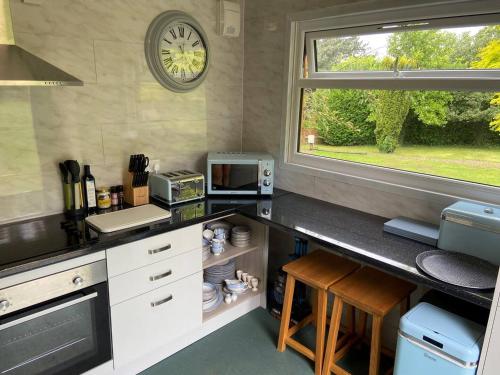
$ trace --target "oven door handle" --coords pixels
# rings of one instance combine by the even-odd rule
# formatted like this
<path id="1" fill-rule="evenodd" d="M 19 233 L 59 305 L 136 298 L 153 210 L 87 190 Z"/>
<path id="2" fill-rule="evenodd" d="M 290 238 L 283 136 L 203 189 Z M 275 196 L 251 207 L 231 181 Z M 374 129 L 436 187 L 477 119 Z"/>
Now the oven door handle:
<path id="1" fill-rule="evenodd" d="M 96 298 L 98 295 L 97 291 L 92 293 L 84 296 L 80 298 L 63 303 L 27 316 L 22 317 L 18 319 L 8 322 L 4 324 L 0 325 L 0 331 L 4 330 L 17 325 L 43 316 L 54 312 L 74 305 L 82 302 Z"/>

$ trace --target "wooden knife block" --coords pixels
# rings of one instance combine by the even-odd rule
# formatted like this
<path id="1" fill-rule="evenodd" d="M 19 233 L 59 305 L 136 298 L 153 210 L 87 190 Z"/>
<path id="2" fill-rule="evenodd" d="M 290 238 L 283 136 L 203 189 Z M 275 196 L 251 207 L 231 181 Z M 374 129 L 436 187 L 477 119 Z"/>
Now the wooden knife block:
<path id="1" fill-rule="evenodd" d="M 149 203 L 149 186 L 133 187 L 132 185 L 133 177 L 133 173 L 129 172 L 125 175 L 124 192 L 124 198 L 125 202 L 131 205 L 136 206 L 147 204 Z"/>

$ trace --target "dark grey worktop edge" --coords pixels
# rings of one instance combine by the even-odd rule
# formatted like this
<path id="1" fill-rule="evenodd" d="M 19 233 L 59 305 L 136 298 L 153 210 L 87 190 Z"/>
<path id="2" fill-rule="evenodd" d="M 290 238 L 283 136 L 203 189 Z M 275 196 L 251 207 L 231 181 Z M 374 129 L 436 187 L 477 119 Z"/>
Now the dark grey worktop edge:
<path id="1" fill-rule="evenodd" d="M 372 253 L 369 255 L 364 250 L 339 241 L 333 243 L 320 237 L 295 229 L 280 225 L 263 217 L 251 215 L 244 212 L 239 212 L 244 216 L 251 218 L 276 229 L 290 233 L 292 235 L 300 237 L 307 240 L 311 240 L 319 245 L 341 254 L 353 260 L 361 262 L 418 284 L 432 288 L 457 297 L 489 309 L 491 307 L 492 297 L 488 297 L 477 293 L 473 290 L 458 286 L 448 284 L 425 275 L 419 271 L 417 274 L 403 269 L 399 266 L 392 264 L 385 258 L 379 257 Z"/>

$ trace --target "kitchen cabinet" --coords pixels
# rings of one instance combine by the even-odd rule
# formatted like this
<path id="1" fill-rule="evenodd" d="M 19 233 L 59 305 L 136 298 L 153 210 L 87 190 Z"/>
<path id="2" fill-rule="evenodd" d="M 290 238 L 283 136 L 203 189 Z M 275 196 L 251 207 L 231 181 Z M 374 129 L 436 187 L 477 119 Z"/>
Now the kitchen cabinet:
<path id="1" fill-rule="evenodd" d="M 223 255 L 211 257 L 204 262 L 202 260 L 202 238 L 203 224 L 198 224 L 108 249 L 106 253 L 108 271 L 114 365 L 114 373 L 133 374 L 141 371 L 198 340 L 259 306 L 266 307 L 265 293 L 266 287 L 268 229 L 266 225 L 239 215 L 230 215 L 224 219 L 236 225 L 245 225 L 250 227 L 252 235 L 250 246 L 243 248 L 234 247 L 227 243 Z M 235 258 L 236 269 L 241 269 L 260 279 L 260 283 L 258 292 L 249 291 L 230 304 L 223 304 L 209 314 L 202 311 L 202 295 L 203 269 Z"/>
<path id="2" fill-rule="evenodd" d="M 195 225 L 112 248 L 106 251 L 109 285 L 109 296 L 111 308 L 111 320 L 113 344 L 113 357 L 115 369 L 125 366 L 135 359 L 141 357 L 200 326 L 202 322 L 202 308 L 201 225 Z"/>
<path id="3" fill-rule="evenodd" d="M 120 275 L 113 277 L 109 279 L 109 285 L 110 305 L 113 306 L 118 303 L 171 283 L 200 271 L 201 257 L 201 253 L 200 249 L 196 249 L 189 252 L 178 255 Z"/>
<path id="4" fill-rule="evenodd" d="M 113 352 L 115 368 L 122 367 L 132 360 L 168 343 L 182 335 L 196 328 L 201 326 L 202 318 L 201 310 L 202 306 L 202 272 L 195 274 L 154 290 L 111 307 L 111 314 L 113 338 Z"/>
<path id="5" fill-rule="evenodd" d="M 143 267 L 150 264 L 161 261 L 166 259 L 194 249 L 201 249 L 201 225 L 195 225 L 169 232 L 109 249 L 106 252 L 108 267 L 108 276 L 113 277 L 126 272 Z"/>

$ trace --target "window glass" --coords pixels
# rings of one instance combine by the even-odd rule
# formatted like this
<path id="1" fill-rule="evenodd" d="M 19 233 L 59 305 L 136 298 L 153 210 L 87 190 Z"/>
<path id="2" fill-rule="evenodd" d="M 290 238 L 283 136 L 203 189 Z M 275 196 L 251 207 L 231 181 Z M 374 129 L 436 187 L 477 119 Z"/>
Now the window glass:
<path id="1" fill-rule="evenodd" d="M 300 153 L 373 165 L 496 186 L 500 186 L 500 92 L 380 90 L 333 89 L 302 89 L 302 106 L 297 146 Z"/>
<path id="2" fill-rule="evenodd" d="M 354 29 L 352 35 L 346 35 L 342 30 L 343 36 L 315 38 L 313 43 L 316 54 L 316 72 L 335 72 L 415 70 L 495 69 L 494 62 L 500 52 L 500 25 L 491 25 L 445 28 L 430 28 L 427 22 L 417 22 L 398 24 L 390 24 L 377 27 L 372 33 L 356 34 Z"/>

